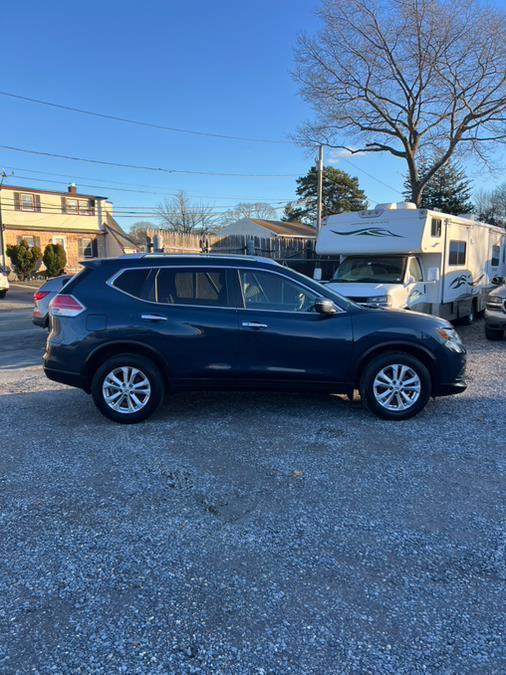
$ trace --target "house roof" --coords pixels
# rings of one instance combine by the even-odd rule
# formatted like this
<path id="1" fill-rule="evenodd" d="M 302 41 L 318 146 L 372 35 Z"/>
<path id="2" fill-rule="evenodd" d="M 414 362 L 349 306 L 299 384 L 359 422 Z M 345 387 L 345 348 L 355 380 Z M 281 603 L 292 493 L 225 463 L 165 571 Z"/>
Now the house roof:
<path id="1" fill-rule="evenodd" d="M 282 236 L 316 237 L 316 232 L 314 228 L 306 224 L 299 222 L 288 222 L 276 220 L 271 220 L 249 218 L 246 219 L 260 226 L 270 230 L 277 235 Z"/>
<path id="2" fill-rule="evenodd" d="M 109 232 L 120 245 L 123 249 L 128 248 L 134 248 L 135 250 L 139 250 L 138 244 L 128 235 L 124 231 L 119 224 L 113 217 L 110 213 L 106 213 L 105 227 L 107 232 Z"/>
<path id="3" fill-rule="evenodd" d="M 48 194 L 65 196 L 71 198 L 90 198 L 98 200 L 107 200 L 107 197 L 81 193 L 72 193 L 67 190 L 65 191 L 60 191 L 48 190 L 23 186 L 17 186 L 6 184 L 0 185 L 0 190 L 9 190 L 27 193 Z"/>

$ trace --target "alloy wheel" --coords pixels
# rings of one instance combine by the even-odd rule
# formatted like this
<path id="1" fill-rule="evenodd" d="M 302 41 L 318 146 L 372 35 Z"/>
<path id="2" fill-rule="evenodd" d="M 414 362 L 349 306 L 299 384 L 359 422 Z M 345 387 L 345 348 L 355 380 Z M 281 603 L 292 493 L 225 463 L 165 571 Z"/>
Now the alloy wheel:
<path id="1" fill-rule="evenodd" d="M 105 403 L 113 410 L 118 413 L 129 414 L 136 413 L 145 407 L 149 400 L 151 395 L 151 387 L 150 382 L 146 375 L 140 370 L 132 366 L 122 366 L 113 369 L 105 376 L 102 387 L 102 392 Z"/>
<path id="2" fill-rule="evenodd" d="M 405 411 L 413 406 L 420 396 L 422 384 L 420 378 L 414 369 L 404 364 L 389 364 L 383 368 L 376 374 L 373 385 L 373 392 L 377 403 L 388 411 L 399 412 Z"/>

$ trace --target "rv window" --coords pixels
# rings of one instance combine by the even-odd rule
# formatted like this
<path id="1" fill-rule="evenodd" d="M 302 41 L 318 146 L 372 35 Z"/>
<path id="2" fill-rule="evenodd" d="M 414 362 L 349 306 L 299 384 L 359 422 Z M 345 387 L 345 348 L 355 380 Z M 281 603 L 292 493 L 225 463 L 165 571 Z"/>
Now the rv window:
<path id="1" fill-rule="evenodd" d="M 439 237 L 441 236 L 442 228 L 442 220 L 437 218 L 432 218 L 431 227 L 431 236 L 434 237 Z"/>
<path id="2" fill-rule="evenodd" d="M 416 258 L 411 258 L 409 262 L 408 271 L 408 277 L 412 277 L 415 282 L 419 282 L 423 280 L 423 276 L 419 262 Z"/>
<path id="3" fill-rule="evenodd" d="M 491 263 L 492 267 L 497 267 L 500 263 L 500 246 L 496 245 L 495 244 L 492 248 Z"/>
<path id="4" fill-rule="evenodd" d="M 348 257 L 339 265 L 332 280 L 342 283 L 402 283 L 405 276 L 406 265 L 407 261 L 406 257 L 400 256 L 383 256 L 359 257 Z"/>
<path id="5" fill-rule="evenodd" d="M 465 265 L 466 259 L 466 242 L 462 241 L 455 241 L 450 241 L 449 250 L 449 265 L 455 266 L 460 265 Z"/>

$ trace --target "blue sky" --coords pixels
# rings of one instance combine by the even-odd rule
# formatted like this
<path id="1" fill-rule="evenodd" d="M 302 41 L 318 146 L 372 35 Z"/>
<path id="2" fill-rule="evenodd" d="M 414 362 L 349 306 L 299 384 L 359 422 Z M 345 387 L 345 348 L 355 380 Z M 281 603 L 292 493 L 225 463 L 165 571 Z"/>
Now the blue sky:
<path id="1" fill-rule="evenodd" d="M 253 4 L 229 0 L 182 2 L 174 0 L 61 2 L 25 0 L 22 4 L 8 3 L 2 9 L 2 53 L 0 90 L 168 126 L 250 137 L 284 139 L 312 112 L 300 98 L 290 74 L 296 37 L 302 31 L 314 32 L 319 25 L 315 16 L 316 0 L 256 0 Z M 1 119 L 0 144 L 122 163 L 222 173 L 277 174 L 288 177 L 267 179 L 171 174 L 102 166 L 0 150 L 0 166 L 16 172 L 11 183 L 60 190 L 73 179 L 83 192 L 109 196 L 119 210 L 137 207 L 139 212 L 150 213 L 163 197 L 182 189 L 215 207 L 217 214 L 240 201 L 268 201 L 278 206 L 294 196 L 295 177 L 306 172 L 312 160 L 305 150 L 288 144 L 264 144 L 214 139 L 145 128 L 53 109 L 0 96 Z M 401 199 L 403 163 L 385 156 L 361 156 L 348 161 L 340 159 L 336 165 L 359 177 L 371 203 Z M 473 171 L 478 184 L 500 182 Z M 139 218 L 122 215 L 118 220 L 127 227 Z"/>

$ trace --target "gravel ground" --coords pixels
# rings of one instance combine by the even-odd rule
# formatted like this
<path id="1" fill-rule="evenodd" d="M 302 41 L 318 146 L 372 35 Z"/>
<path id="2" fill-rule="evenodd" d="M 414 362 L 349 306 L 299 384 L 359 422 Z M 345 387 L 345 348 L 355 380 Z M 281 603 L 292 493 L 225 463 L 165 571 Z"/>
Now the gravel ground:
<path id="1" fill-rule="evenodd" d="M 503 630 L 505 563 L 504 486 L 506 343 L 486 343 L 482 323 L 461 331 L 470 351 L 469 388 L 463 395 L 431 402 L 423 414 L 405 423 L 388 423 L 365 414 L 359 404 L 326 395 L 184 394 L 176 396 L 153 419 L 141 425 L 124 428 L 102 418 L 84 393 L 46 381 L 39 366 L 0 368 L 0 424 L 2 439 L 0 458 L 0 672 L 5 673 L 341 673 L 505 673 Z"/>

